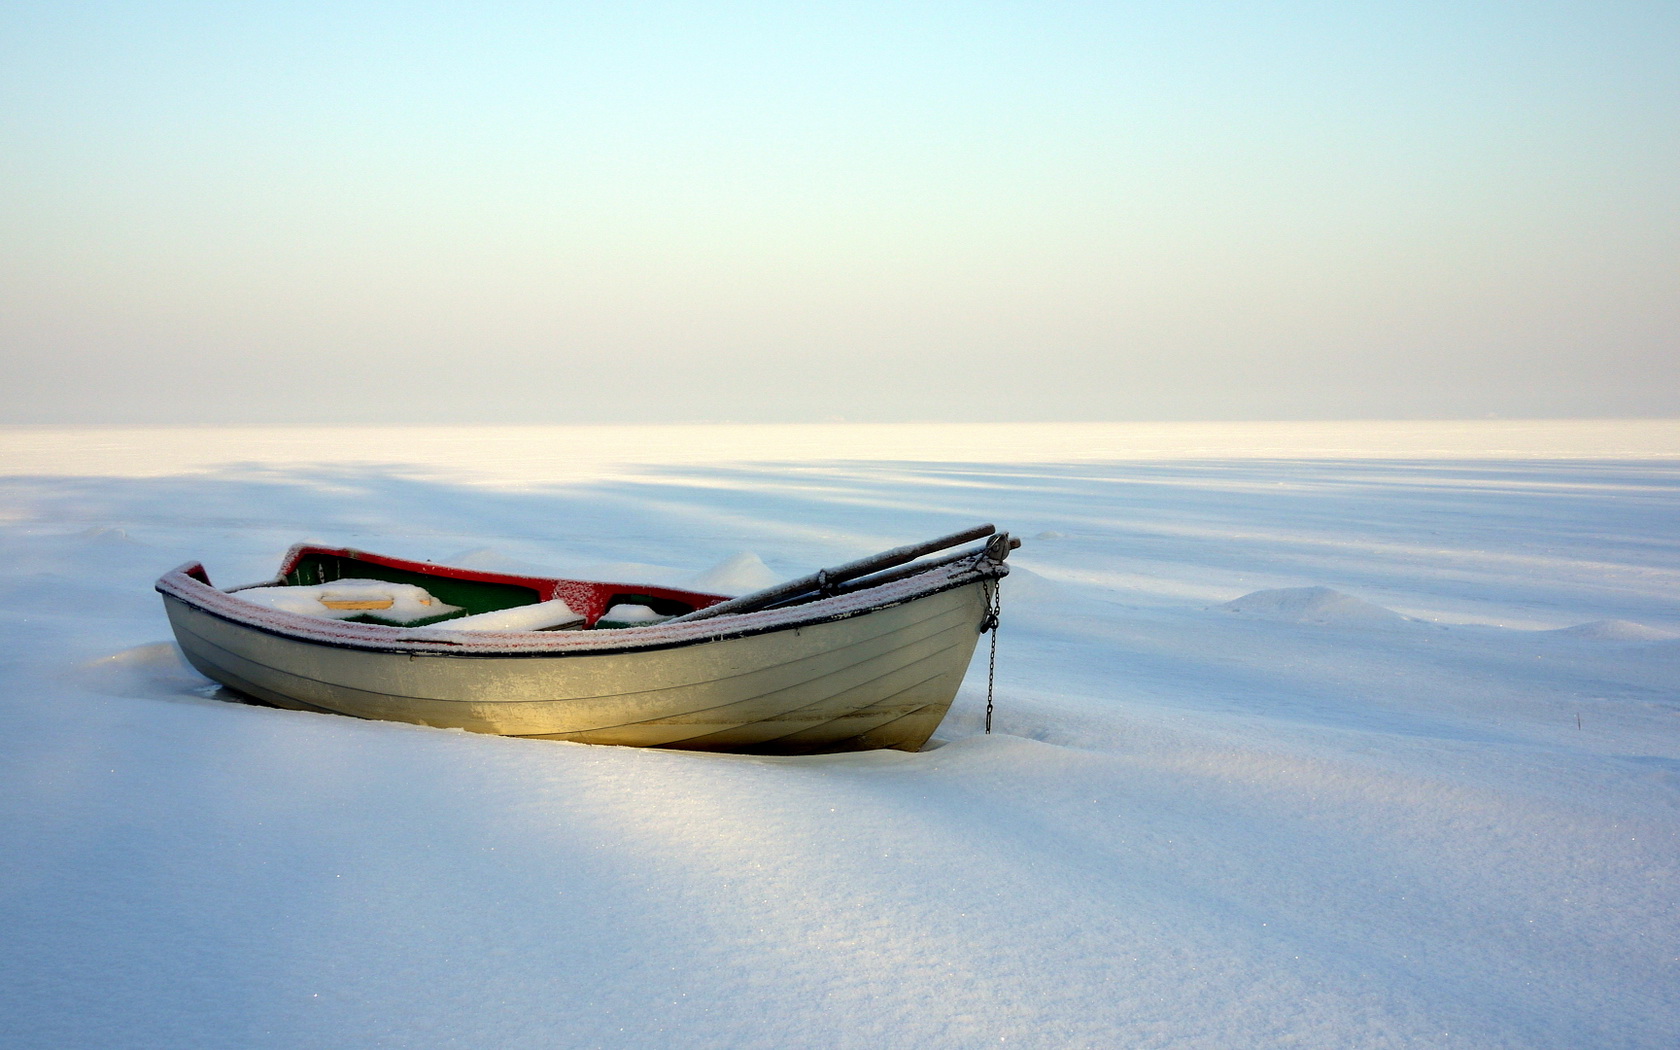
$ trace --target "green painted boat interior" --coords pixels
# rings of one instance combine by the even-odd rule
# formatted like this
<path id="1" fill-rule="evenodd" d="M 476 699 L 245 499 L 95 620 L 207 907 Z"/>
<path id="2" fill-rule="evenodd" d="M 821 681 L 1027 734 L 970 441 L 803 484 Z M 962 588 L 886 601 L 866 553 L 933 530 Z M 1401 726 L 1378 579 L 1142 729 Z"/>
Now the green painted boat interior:
<path id="1" fill-rule="evenodd" d="M 342 555 L 311 552 L 304 556 L 284 578 L 286 584 L 292 586 L 313 586 L 343 579 L 371 579 L 391 583 L 412 584 L 423 588 L 435 598 L 449 605 L 462 607 L 463 612 L 453 612 L 422 620 L 409 622 L 404 626 L 422 626 L 465 615 L 473 615 L 533 604 L 541 600 L 541 594 L 533 588 L 497 582 L 468 580 L 390 567 Z M 390 623 L 369 615 L 348 618 L 351 622 Z"/>

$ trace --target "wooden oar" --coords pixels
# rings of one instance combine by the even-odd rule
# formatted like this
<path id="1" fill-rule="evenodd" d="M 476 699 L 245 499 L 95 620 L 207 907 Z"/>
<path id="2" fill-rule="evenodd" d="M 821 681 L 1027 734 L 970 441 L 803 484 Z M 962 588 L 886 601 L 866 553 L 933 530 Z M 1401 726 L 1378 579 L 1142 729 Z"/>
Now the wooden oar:
<path id="1" fill-rule="evenodd" d="M 839 583 L 913 561 L 927 554 L 991 535 L 996 531 L 993 525 L 985 524 L 932 540 L 896 548 L 732 599 L 664 621 L 668 623 L 684 622 L 757 610 L 781 600 L 815 591 L 827 591 Z"/>
<path id="2" fill-rule="evenodd" d="M 1002 563 L 1010 551 L 1020 548 L 1022 542 L 1006 533 L 999 533 L 983 546 L 966 550 L 940 558 L 905 565 L 861 578 L 856 578 L 835 589 L 835 594 L 847 594 L 896 581 L 970 558 L 975 558 L 985 553 L 993 561 Z"/>

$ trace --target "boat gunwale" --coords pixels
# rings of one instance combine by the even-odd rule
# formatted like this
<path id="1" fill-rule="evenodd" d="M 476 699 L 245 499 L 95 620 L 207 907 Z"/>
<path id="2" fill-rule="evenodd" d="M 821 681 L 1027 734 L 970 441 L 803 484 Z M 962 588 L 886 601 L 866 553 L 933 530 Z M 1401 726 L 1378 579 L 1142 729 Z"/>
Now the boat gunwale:
<path id="1" fill-rule="evenodd" d="M 447 621 L 430 627 L 414 628 L 329 620 L 270 609 L 239 599 L 236 591 L 223 591 L 207 583 L 201 562 L 188 562 L 161 577 L 154 586 L 159 593 L 190 608 L 243 628 L 308 644 L 373 653 L 451 658 L 576 657 L 666 650 L 810 627 L 853 618 L 1008 574 L 1008 565 L 990 560 L 983 549 L 966 561 L 931 567 L 927 572 L 800 605 L 721 616 L 689 622 L 616 629 L 607 632 L 563 631 L 448 632 Z"/>

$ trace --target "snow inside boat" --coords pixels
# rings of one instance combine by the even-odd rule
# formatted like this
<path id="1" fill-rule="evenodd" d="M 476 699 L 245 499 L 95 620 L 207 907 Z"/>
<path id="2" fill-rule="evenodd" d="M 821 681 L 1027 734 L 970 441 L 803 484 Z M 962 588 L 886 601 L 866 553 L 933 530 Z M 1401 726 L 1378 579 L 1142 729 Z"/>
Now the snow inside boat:
<path id="1" fill-rule="evenodd" d="M 338 548 L 300 545 L 288 552 L 274 580 L 224 591 L 212 587 L 202 564 L 189 563 L 163 576 L 157 584 L 182 653 L 199 672 L 239 693 L 276 706 L 515 736 L 637 746 L 760 753 L 808 753 L 884 748 L 919 750 L 952 704 L 981 632 L 996 622 L 990 613 L 1013 540 L 988 525 L 866 558 L 739 598 L 669 588 L 480 572 Z M 975 539 L 980 545 L 937 558 L 925 557 Z"/>

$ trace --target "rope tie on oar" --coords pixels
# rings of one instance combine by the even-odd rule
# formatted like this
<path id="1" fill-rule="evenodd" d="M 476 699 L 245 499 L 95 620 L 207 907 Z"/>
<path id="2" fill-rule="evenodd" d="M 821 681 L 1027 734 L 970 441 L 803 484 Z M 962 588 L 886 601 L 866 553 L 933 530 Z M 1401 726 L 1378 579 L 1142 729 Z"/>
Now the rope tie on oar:
<path id="1" fill-rule="evenodd" d="M 998 631 L 1001 613 L 1001 588 L 997 579 L 990 579 L 984 586 L 987 609 L 980 625 L 981 633 L 991 632 L 990 654 L 988 665 L 988 686 L 985 716 L 985 733 L 989 735 L 992 730 L 994 703 L 995 667 Z"/>

